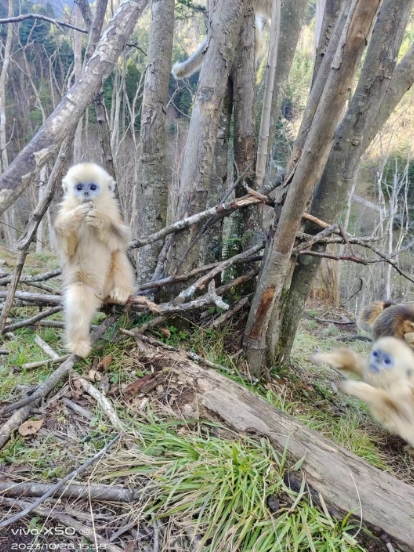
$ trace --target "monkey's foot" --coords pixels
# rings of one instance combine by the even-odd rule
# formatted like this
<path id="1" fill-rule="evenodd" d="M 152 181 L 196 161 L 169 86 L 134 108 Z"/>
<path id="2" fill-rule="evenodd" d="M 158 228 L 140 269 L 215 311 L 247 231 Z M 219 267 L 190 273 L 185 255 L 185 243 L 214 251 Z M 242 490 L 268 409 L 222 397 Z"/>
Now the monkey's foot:
<path id="1" fill-rule="evenodd" d="M 85 339 L 86 340 L 81 340 L 74 342 L 69 342 L 67 345 L 67 349 L 72 353 L 78 356 L 85 358 L 88 356 L 91 350 L 91 345 L 90 341 Z"/>
<path id="2" fill-rule="evenodd" d="M 128 299 L 127 304 L 127 306 L 130 306 L 134 304 L 140 304 L 147 307 L 152 311 L 150 312 L 161 312 L 161 308 L 156 304 L 148 299 L 144 296 L 132 296 Z"/>
<path id="3" fill-rule="evenodd" d="M 113 301 L 117 303 L 124 304 L 126 304 L 130 296 L 133 292 L 133 290 L 119 287 L 115 287 L 110 291 L 109 296 L 109 298 Z"/>

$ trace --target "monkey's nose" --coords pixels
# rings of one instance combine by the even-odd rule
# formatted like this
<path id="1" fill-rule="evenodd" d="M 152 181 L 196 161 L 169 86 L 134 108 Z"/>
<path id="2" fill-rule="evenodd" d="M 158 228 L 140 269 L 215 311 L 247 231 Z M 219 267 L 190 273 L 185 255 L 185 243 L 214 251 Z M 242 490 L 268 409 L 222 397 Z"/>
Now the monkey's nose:
<path id="1" fill-rule="evenodd" d="M 89 196 L 89 192 L 84 192 L 84 196 L 87 197 Z"/>

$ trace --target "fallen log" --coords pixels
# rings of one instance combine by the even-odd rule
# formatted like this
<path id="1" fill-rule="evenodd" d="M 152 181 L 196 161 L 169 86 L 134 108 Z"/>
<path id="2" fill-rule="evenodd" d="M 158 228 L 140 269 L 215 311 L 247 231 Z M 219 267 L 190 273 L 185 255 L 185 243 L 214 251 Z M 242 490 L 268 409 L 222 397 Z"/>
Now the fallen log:
<path id="1" fill-rule="evenodd" d="M 269 439 L 276 451 L 282 453 L 287 447 L 291 460 L 296 461 L 305 458 L 302 468 L 308 485 L 312 492 L 312 498 L 322 495 L 322 504 L 326 503 L 330 512 L 340 519 L 352 511 L 359 525 L 360 521 L 375 533 L 386 533 L 391 541 L 397 549 L 406 552 L 414 552 L 414 487 L 394 478 L 388 474 L 367 464 L 363 459 L 344 449 L 275 408 L 266 401 L 245 388 L 213 370 L 202 367 L 186 359 L 180 354 L 170 352 L 171 358 L 180 364 L 180 379 L 187 379 L 186 383 L 195 388 L 195 400 L 200 411 L 207 416 L 212 413 L 227 425 L 240 432 L 256 433 Z M 384 550 L 388 549 L 384 543 Z"/>

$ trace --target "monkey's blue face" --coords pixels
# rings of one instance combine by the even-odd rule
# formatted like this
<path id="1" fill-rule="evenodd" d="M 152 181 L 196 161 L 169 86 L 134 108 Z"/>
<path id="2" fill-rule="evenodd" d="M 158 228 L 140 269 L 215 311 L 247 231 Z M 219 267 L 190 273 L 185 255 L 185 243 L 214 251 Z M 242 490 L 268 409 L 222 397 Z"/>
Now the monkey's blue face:
<path id="1" fill-rule="evenodd" d="M 74 189 L 75 196 L 79 197 L 80 201 L 83 203 L 91 200 L 98 195 L 99 195 L 100 191 L 99 185 L 93 182 L 89 183 L 79 183 L 75 184 Z"/>
<path id="2" fill-rule="evenodd" d="M 379 373 L 383 370 L 391 370 L 394 366 L 394 360 L 392 356 L 388 353 L 379 349 L 375 349 L 371 352 L 370 356 L 369 371 L 375 373 Z"/>

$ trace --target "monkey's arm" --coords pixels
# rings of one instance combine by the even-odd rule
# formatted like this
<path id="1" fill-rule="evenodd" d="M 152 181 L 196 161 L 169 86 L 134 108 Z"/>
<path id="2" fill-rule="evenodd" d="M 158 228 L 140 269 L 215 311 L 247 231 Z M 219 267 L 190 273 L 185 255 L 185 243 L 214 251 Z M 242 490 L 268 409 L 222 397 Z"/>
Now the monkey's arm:
<path id="1" fill-rule="evenodd" d="M 384 389 L 376 388 L 364 382 L 360 382 L 349 380 L 341 382 L 340 389 L 347 394 L 355 397 L 366 403 L 370 408 L 377 419 L 385 424 L 396 416 L 406 417 L 404 401 L 400 402 L 396 401 Z"/>
<path id="2" fill-rule="evenodd" d="M 90 204 L 82 204 L 74 209 L 68 210 L 64 210 L 63 208 L 56 218 L 54 224 L 54 229 L 57 242 L 60 248 L 67 256 L 71 256 L 74 252 L 78 241 L 76 231 L 90 209 Z"/>
<path id="3" fill-rule="evenodd" d="M 130 228 L 123 223 L 113 219 L 100 211 L 93 209 L 86 215 L 86 221 L 87 225 L 95 229 L 99 240 L 101 241 L 113 252 L 120 250 L 125 250 L 127 244 L 130 239 Z"/>
<path id="4" fill-rule="evenodd" d="M 333 368 L 356 375 L 363 380 L 363 375 L 367 362 L 367 360 L 361 355 L 356 353 L 349 349 L 337 349 L 330 353 L 321 353 L 312 356 L 311 360 L 318 364 L 326 363 Z"/>

